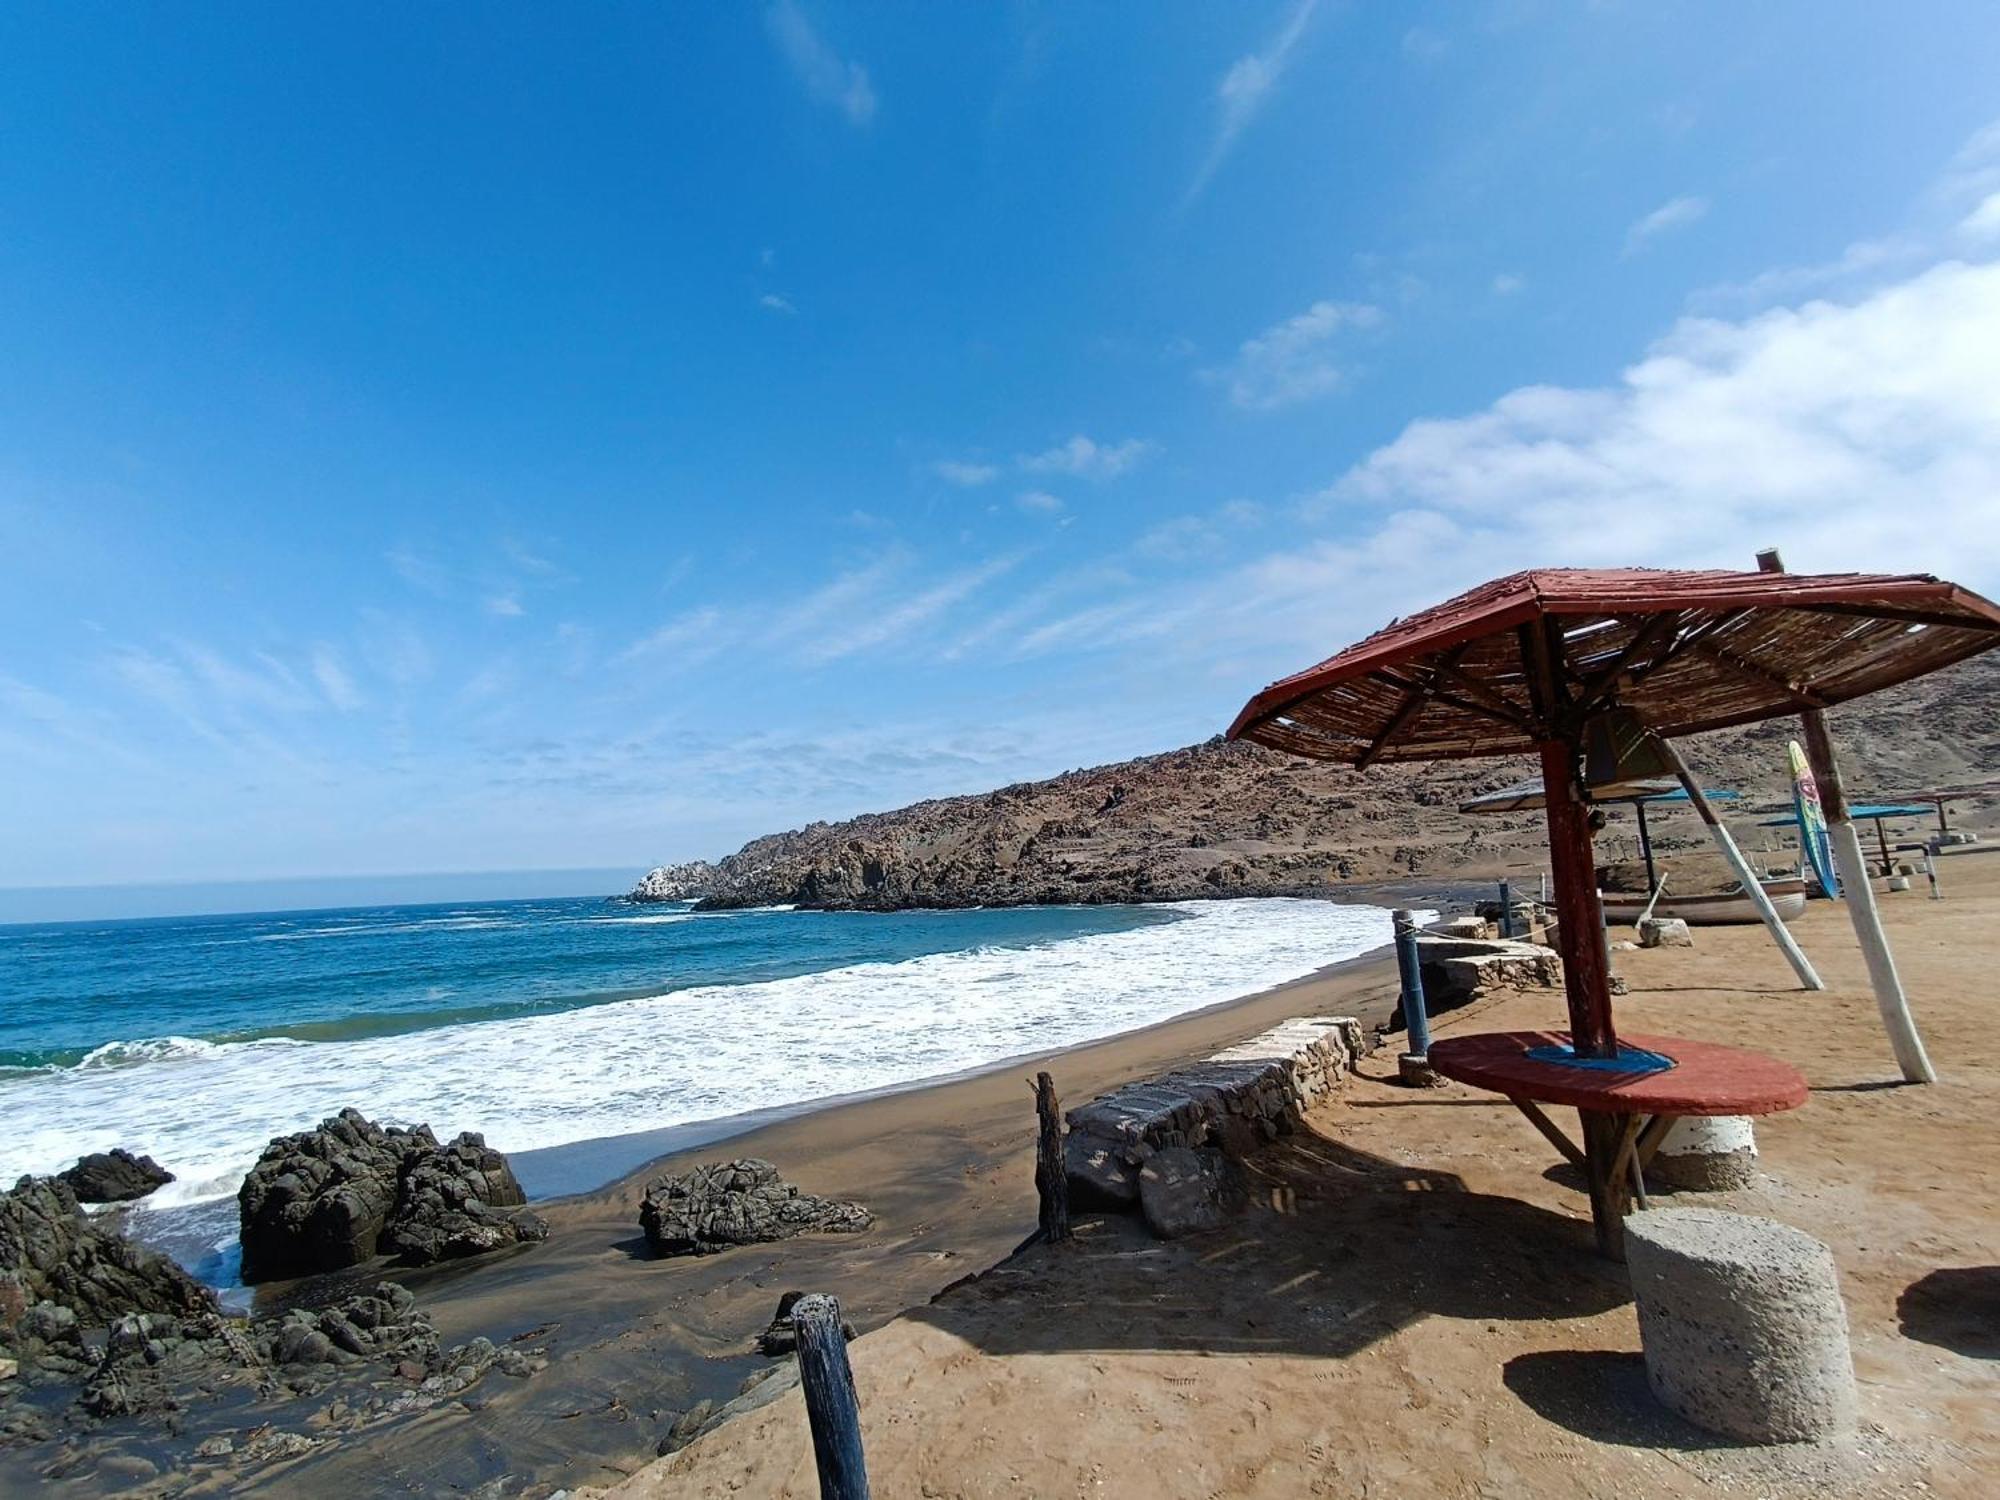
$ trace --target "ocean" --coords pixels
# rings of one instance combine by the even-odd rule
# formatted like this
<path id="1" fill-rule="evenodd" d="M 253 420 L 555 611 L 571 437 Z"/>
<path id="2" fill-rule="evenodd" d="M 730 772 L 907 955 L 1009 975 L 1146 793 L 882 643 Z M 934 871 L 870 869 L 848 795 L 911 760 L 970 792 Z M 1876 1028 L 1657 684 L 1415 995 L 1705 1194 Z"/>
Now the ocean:
<path id="1" fill-rule="evenodd" d="M 152 1155 L 179 1178 L 147 1202 L 148 1213 L 229 1199 L 266 1142 L 351 1106 L 384 1123 L 429 1123 L 441 1137 L 474 1129 L 503 1151 L 520 1152 L 810 1105 L 814 1101 L 905 1085 L 1143 1026 L 1301 976 L 1389 941 L 1386 909 L 1295 899 L 867 914 L 766 909 L 714 914 L 585 898 L 0 926 L 0 1178 L 63 1169 L 84 1153 L 118 1146 Z"/>

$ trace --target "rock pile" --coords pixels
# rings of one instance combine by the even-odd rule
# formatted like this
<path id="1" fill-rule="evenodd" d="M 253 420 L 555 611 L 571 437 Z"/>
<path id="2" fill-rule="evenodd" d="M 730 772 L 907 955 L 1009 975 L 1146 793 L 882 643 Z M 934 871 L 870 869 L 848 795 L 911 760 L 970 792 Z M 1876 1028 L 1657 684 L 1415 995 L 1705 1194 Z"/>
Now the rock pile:
<path id="1" fill-rule="evenodd" d="M 1219 1160 L 1224 1151 L 1240 1154 L 1293 1129 L 1305 1109 L 1342 1083 L 1363 1051 L 1359 1023 L 1352 1018 L 1293 1018 L 1249 1041 L 1153 1080 L 1128 1085 L 1068 1112 L 1064 1161 L 1072 1198 L 1080 1204 L 1123 1210 L 1142 1209 L 1160 1233 L 1183 1233 L 1183 1211 L 1204 1218 L 1211 1211 L 1180 1200 L 1195 1197 L 1212 1206 L 1229 1203 L 1234 1193 Z M 1174 1159 L 1170 1171 L 1154 1173 L 1158 1221 L 1142 1190 L 1142 1170 L 1161 1152 L 1186 1149 L 1215 1155 L 1217 1162 Z"/>
<path id="2" fill-rule="evenodd" d="M 748 1158 L 704 1165 L 684 1175 L 660 1178 L 647 1187 L 639 1222 L 655 1256 L 703 1255 L 740 1245 L 776 1241 L 811 1232 L 858 1232 L 872 1225 L 872 1214 L 859 1203 L 815 1197 L 784 1181 L 770 1162 Z"/>
<path id="3" fill-rule="evenodd" d="M 95 1204 L 120 1203 L 142 1198 L 175 1179 L 174 1174 L 161 1167 L 149 1156 L 136 1156 L 120 1147 L 106 1153 L 93 1153 L 83 1157 L 72 1167 L 56 1175 L 73 1190 L 79 1202 Z"/>
<path id="4" fill-rule="evenodd" d="M 523 1206 L 526 1198 L 503 1156 L 469 1132 L 442 1146 L 427 1126 L 382 1129 L 351 1108 L 314 1129 L 270 1142 L 237 1194 L 246 1283 L 342 1269 L 384 1252 L 411 1266 L 484 1253 L 507 1245 L 546 1238 L 547 1224 Z"/>

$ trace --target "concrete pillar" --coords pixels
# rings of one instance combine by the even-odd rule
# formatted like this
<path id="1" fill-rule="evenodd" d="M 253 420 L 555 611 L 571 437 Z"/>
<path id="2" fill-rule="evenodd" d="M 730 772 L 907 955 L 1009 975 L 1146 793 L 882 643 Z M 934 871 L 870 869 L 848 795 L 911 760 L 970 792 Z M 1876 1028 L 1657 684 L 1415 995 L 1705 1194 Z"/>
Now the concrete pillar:
<path id="1" fill-rule="evenodd" d="M 1748 1187 L 1754 1179 L 1757 1157 L 1752 1121 L 1747 1117 L 1681 1117 L 1673 1123 L 1644 1173 L 1649 1181 L 1671 1187 L 1695 1191 L 1723 1191 Z"/>
<path id="2" fill-rule="evenodd" d="M 1625 1241 L 1649 1384 L 1662 1403 L 1699 1427 L 1747 1442 L 1765 1444 L 1816 1439 L 1854 1428 L 1857 1403 L 1845 1313 L 1831 1251 L 1808 1235 L 1774 1221 L 1704 1209 L 1666 1208 L 1633 1214 L 1625 1223 Z"/>

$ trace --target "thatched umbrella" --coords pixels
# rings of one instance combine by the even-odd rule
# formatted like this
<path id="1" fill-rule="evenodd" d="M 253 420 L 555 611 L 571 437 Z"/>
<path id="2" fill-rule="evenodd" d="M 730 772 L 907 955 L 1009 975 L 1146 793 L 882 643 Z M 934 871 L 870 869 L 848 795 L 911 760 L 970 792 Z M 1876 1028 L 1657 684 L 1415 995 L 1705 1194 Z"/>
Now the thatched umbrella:
<path id="1" fill-rule="evenodd" d="M 1657 1059 L 1636 1046 L 1621 1059 L 1611 1008 L 1607 951 L 1595 882 L 1585 783 L 1624 783 L 1668 771 L 1680 781 L 1754 901 L 1770 903 L 1668 737 L 1820 710 L 1955 663 L 2000 644 L 2000 606 L 1930 575 L 1796 575 L 1768 572 L 1552 569 L 1515 573 L 1394 623 L 1327 661 L 1275 683 L 1250 700 L 1228 733 L 1298 755 L 1355 764 L 1535 753 L 1540 760 L 1570 1028 L 1567 1043 L 1527 1056 L 1537 1066 L 1595 1080 L 1589 1088 L 1555 1088 L 1583 1111 L 1585 1165 L 1599 1247 L 1617 1256 L 1631 1125 Z M 1877 986 L 1878 1001 L 1906 1077 L 1932 1076 L 1899 986 Z M 1809 988 L 1821 984 L 1774 914 L 1766 923 Z M 1684 1102 L 1647 1107 L 1652 1115 L 1711 1112 Z M 1737 1053 L 1724 1072 L 1758 1064 L 1755 1054 Z M 1474 1043 L 1512 1044 L 1504 1037 L 1458 1039 L 1469 1054 Z M 1601 1112 L 1608 1096 L 1631 1114 Z"/>
<path id="2" fill-rule="evenodd" d="M 1626 780 L 1667 770 L 1681 780 L 1706 822 L 1716 821 L 1668 738 L 1831 706 L 1947 666 L 2000 644 L 2000 606 L 1931 575 L 1811 575 L 1721 571 L 1547 569 L 1514 573 L 1395 623 L 1318 665 L 1276 682 L 1250 700 L 1228 733 L 1302 756 L 1354 764 L 1528 754 L 1540 757 L 1572 1043 L 1581 1057 L 1617 1056 L 1584 787 L 1587 741 L 1595 780 Z M 1744 864 L 1738 873 L 1753 896 L 1762 889 Z"/>

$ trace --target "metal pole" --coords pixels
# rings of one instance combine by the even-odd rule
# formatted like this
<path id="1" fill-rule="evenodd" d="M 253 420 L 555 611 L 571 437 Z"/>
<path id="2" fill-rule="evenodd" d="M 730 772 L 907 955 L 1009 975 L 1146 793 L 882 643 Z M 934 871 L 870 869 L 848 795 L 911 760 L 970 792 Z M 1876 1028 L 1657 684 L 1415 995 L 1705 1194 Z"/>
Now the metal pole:
<path id="1" fill-rule="evenodd" d="M 1925 871 L 1929 886 L 1931 900 L 1943 900 L 1935 865 L 1935 854 L 1929 850 L 1925 850 Z"/>
<path id="2" fill-rule="evenodd" d="M 1887 842 L 1883 819 L 1879 817 L 1872 820 L 1878 837 L 1878 843 L 1882 867 L 1882 873 L 1885 878 L 1894 874 L 1894 861 Z"/>
<path id="3" fill-rule="evenodd" d="M 1407 1054 L 1419 1058 L 1427 1058 L 1430 1041 L 1429 1025 L 1418 950 L 1417 927 L 1413 911 L 1398 908 L 1393 914 L 1395 943 L 1407 1040 Z"/>
<path id="4" fill-rule="evenodd" d="M 1655 865 L 1655 857 L 1650 838 L 1644 799 L 1634 803 L 1636 814 L 1640 849 L 1647 874 L 1648 889 L 1656 888 L 1659 879 Z"/>
<path id="5" fill-rule="evenodd" d="M 813 1443 L 822 1500 L 871 1500 L 862 1445 L 857 1398 L 838 1301 L 824 1294 L 810 1294 L 799 1299 L 792 1309 L 801 1382 Z"/>
<path id="6" fill-rule="evenodd" d="M 1800 716 L 1805 746 L 1826 815 L 1837 872 L 1844 887 L 1850 919 L 1866 961 L 1879 1012 L 1904 1079 L 1911 1082 L 1936 1082 L 1936 1075 L 1914 1021 L 1884 931 L 1865 860 L 1850 815 L 1842 773 L 1822 711 L 1807 708 Z M 1783 563 L 1775 548 L 1757 554 L 1760 571 L 1783 573 Z"/>
<path id="7" fill-rule="evenodd" d="M 1504 939 L 1511 939 L 1514 935 L 1510 882 L 1503 877 L 1499 882 L 1499 934 Z"/>
<path id="8" fill-rule="evenodd" d="M 1708 802 L 1689 768 L 1670 741 L 1660 740 L 1660 744 L 1695 809 L 1707 826 L 1712 838 L 1804 988 L 1823 991 L 1825 985 L 1776 912 L 1761 882 Z"/>

